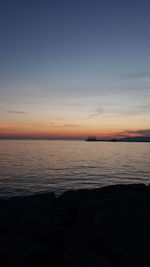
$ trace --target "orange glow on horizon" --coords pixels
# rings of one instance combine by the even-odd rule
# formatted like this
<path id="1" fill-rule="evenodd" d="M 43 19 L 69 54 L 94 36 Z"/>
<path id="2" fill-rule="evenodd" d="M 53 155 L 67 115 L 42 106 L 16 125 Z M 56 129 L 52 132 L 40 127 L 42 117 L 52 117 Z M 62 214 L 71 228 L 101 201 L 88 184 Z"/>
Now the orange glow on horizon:
<path id="1" fill-rule="evenodd" d="M 38 127 L 34 129 L 31 127 L 21 126 L 23 127 L 13 126 L 15 127 L 2 126 L 1 124 L 0 129 L 0 138 L 32 138 L 39 139 L 37 138 L 44 139 L 64 139 L 86 139 L 88 136 L 93 135 L 98 139 L 121 138 L 125 137 L 144 136 L 140 133 L 138 133 L 139 130 L 110 130 L 106 130 L 102 129 L 101 131 L 99 130 L 92 129 L 92 126 L 90 130 L 89 128 L 91 127 L 75 127 L 71 126 L 61 127 L 63 126 L 57 127 L 53 127 L 49 130 L 50 129 L 39 129 Z"/>
<path id="2" fill-rule="evenodd" d="M 60 118 L 55 117 L 55 120 L 51 120 L 46 117 L 44 118 L 38 117 L 34 118 L 30 118 L 23 120 L 19 119 L 13 120 L 8 119 L 7 122 L 1 121 L 0 128 L 0 138 L 32 138 L 39 139 L 37 138 L 44 139 L 86 139 L 88 136 L 93 135 L 98 139 L 121 138 L 125 137 L 144 136 L 140 128 L 136 127 L 138 125 L 134 125 L 134 127 L 127 129 L 125 125 L 121 125 L 120 122 L 117 125 L 115 122 L 111 124 L 105 121 L 101 121 L 101 123 L 98 121 L 90 121 L 77 118 L 62 117 Z M 120 124 L 120 128 L 118 127 Z"/>

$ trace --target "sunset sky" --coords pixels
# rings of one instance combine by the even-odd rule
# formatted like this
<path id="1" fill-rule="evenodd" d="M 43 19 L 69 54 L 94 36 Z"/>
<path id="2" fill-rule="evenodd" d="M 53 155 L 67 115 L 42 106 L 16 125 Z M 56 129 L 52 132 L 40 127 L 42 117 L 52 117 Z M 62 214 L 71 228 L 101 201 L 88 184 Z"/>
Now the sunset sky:
<path id="1" fill-rule="evenodd" d="M 150 136 L 150 0 L 101 0 L 28 0 L 24 1 L 18 0 L 0 0 L 0 137 L 64 138 L 85 138 L 90 135 L 94 135 L 98 137 L 115 137 L 140 135 L 145 136 Z"/>

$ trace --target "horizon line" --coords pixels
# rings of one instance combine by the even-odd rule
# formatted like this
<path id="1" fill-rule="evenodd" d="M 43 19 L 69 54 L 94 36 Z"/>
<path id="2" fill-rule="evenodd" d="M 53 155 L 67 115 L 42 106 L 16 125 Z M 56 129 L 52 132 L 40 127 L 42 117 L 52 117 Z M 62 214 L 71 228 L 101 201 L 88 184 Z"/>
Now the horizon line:
<path id="1" fill-rule="evenodd" d="M 23 137 L 19 136 L 21 137 L 9 136 L 11 137 L 4 136 L 0 136 L 0 140 L 53 140 L 51 141 L 62 140 L 66 141 L 69 140 L 88 140 L 88 139 L 90 136 L 84 138 L 84 137 L 55 137 L 51 138 L 53 137 Z M 114 139 L 119 140 L 126 138 L 132 139 L 137 138 L 150 138 L 150 136 L 142 136 L 136 135 L 138 136 L 123 136 L 118 138 L 114 137 L 107 137 L 103 138 L 105 137 L 97 138 L 95 137 L 98 142 L 98 140 L 103 141 L 110 141 Z"/>

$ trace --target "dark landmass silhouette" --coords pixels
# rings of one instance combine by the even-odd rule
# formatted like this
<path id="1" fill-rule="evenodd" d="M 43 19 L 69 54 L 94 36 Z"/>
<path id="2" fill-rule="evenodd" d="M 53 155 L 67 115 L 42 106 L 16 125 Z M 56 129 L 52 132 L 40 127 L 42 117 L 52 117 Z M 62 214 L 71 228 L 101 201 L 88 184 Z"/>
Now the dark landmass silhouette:
<path id="1" fill-rule="evenodd" d="M 90 141 L 95 142 L 150 142 L 150 138 L 149 136 L 141 137 L 138 136 L 134 137 L 130 137 L 120 138 L 104 139 L 96 139 L 96 137 L 89 137 L 85 140 L 90 142 L 92 142 Z"/>
<path id="2" fill-rule="evenodd" d="M 0 246 L 0 266 L 20 266 L 24 267 L 31 266 L 53 266 L 75 267 L 79 266 L 94 267 L 100 266 L 105 267 L 146 267 L 150 266 L 149 248 L 150 232 L 150 187 L 143 184 L 132 184 L 130 185 L 114 185 L 96 189 L 86 190 L 68 191 L 57 197 L 52 193 L 39 194 L 25 197 L 14 197 L 8 200 L 0 199 L 0 235 L 1 239 Z"/>
<path id="3" fill-rule="evenodd" d="M 97 141 L 96 137 L 94 136 L 89 136 L 87 139 L 87 141 Z"/>

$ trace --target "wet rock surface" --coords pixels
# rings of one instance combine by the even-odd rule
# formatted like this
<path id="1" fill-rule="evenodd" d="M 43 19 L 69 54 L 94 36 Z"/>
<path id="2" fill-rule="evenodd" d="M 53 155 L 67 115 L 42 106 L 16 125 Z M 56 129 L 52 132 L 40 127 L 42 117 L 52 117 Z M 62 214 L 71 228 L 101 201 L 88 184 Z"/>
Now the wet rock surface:
<path id="1" fill-rule="evenodd" d="M 36 195 L 25 197 L 15 197 L 8 200 L 0 199 L 0 266 L 74 266 L 131 267 L 138 266 L 146 267 L 150 266 L 149 251 L 150 229 L 150 187 L 142 184 L 135 184 L 131 185 L 115 185 L 96 189 L 86 190 L 68 191 L 57 198 L 54 193 Z"/>

